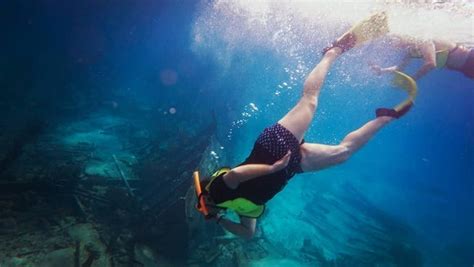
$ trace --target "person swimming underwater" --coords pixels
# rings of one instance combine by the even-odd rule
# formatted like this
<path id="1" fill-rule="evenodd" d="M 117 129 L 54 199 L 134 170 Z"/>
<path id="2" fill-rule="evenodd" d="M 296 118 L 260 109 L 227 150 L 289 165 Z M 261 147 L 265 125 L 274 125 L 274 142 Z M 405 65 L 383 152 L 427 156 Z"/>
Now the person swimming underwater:
<path id="1" fill-rule="evenodd" d="M 395 71 L 403 71 L 409 64 L 412 59 L 419 58 L 423 60 L 423 65 L 413 74 L 413 78 L 417 80 L 424 76 L 432 70 L 436 68 L 444 68 L 460 72 L 470 79 L 474 79 L 474 49 L 463 46 L 463 45 L 444 40 L 421 40 L 406 36 L 396 35 L 390 35 L 388 41 L 392 46 L 404 50 L 405 56 L 400 64 L 384 68 L 377 65 L 371 65 L 372 69 L 379 75 L 383 73 L 387 73 Z"/>
<path id="2" fill-rule="evenodd" d="M 412 105 L 412 101 L 407 101 L 402 105 L 394 109 L 388 108 L 381 108 L 376 110 L 376 118 L 368 122 L 360 128 L 350 133 L 337 145 L 328 145 L 304 142 L 304 136 L 314 116 L 318 103 L 319 94 L 326 76 L 331 66 L 341 54 L 355 46 L 385 33 L 384 23 L 386 19 L 384 13 L 380 13 L 373 16 L 367 21 L 360 23 L 344 34 L 329 47 L 324 50 L 322 59 L 309 74 L 304 83 L 302 95 L 297 104 L 282 118 L 275 124 L 267 128 L 259 135 L 249 156 L 243 163 L 233 168 L 223 168 L 217 171 L 209 180 L 203 181 L 199 187 L 205 188 L 199 198 L 203 197 L 205 201 L 212 209 L 210 217 L 225 229 L 234 234 L 249 239 L 254 235 L 257 220 L 263 213 L 267 202 L 280 192 L 294 175 L 299 173 L 316 171 L 339 164 L 345 161 L 371 139 L 379 130 L 390 122 L 406 114 Z M 239 215 L 240 224 L 228 219 L 218 212 L 219 209 L 232 209 Z M 367 33 L 367 28 L 374 27 L 374 22 L 378 28 L 374 29 Z"/>

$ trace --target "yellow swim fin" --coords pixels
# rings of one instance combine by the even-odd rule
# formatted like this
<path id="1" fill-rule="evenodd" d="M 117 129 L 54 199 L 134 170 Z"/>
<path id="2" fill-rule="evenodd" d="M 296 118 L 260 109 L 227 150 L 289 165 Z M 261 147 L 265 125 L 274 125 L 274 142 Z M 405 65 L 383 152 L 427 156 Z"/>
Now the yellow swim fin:
<path id="1" fill-rule="evenodd" d="M 368 18 L 361 21 L 356 24 L 346 32 L 339 38 L 330 46 L 323 49 L 323 53 L 324 53 L 334 47 L 339 47 L 344 52 L 356 46 L 358 46 L 368 41 L 375 39 L 384 35 L 389 32 L 387 16 L 385 12 L 379 12 L 372 15 Z"/>
<path id="2" fill-rule="evenodd" d="M 401 117 L 408 112 L 413 105 L 415 99 L 417 95 L 417 85 L 414 79 L 408 75 L 402 72 L 396 71 L 395 70 L 392 82 L 394 86 L 406 91 L 408 93 L 408 97 L 403 101 L 393 108 L 378 108 L 376 111 L 376 116 L 378 117 L 383 116 L 387 116 L 397 118 Z"/>
<path id="3" fill-rule="evenodd" d="M 363 43 L 382 36 L 388 33 L 389 31 L 387 16 L 385 12 L 380 12 L 374 14 L 368 18 L 361 21 L 352 27 L 348 32 L 353 34 L 357 40 L 355 45 L 359 45 Z"/>
<path id="4" fill-rule="evenodd" d="M 412 101 L 416 98 L 417 94 L 417 84 L 415 80 L 408 75 L 404 73 L 399 71 L 394 71 L 394 76 L 392 82 L 395 87 L 398 87 L 403 90 L 407 91 L 409 97 Z"/>

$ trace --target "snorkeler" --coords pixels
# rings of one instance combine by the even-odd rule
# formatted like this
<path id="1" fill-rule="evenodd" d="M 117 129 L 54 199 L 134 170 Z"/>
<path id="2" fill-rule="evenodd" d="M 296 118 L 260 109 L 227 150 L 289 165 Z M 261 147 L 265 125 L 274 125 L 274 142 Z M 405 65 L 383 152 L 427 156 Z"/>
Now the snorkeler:
<path id="1" fill-rule="evenodd" d="M 391 35 L 389 40 L 390 44 L 397 48 L 405 50 L 406 53 L 401 63 L 390 67 L 383 68 L 377 65 L 371 65 L 372 69 L 379 75 L 383 73 L 387 73 L 395 71 L 403 71 L 409 64 L 412 58 L 420 58 L 424 61 L 422 66 L 417 70 L 413 77 L 416 81 L 435 68 L 441 68 L 445 67 L 448 69 L 458 71 L 462 73 L 467 77 L 474 79 L 474 49 L 465 47 L 466 46 L 443 40 L 420 40 L 405 36 Z"/>
<path id="2" fill-rule="evenodd" d="M 381 108 L 376 110 L 376 118 L 368 122 L 360 128 L 350 133 L 337 145 L 328 145 L 305 142 L 303 138 L 312 120 L 317 107 L 319 94 L 325 78 L 331 66 L 342 53 L 364 42 L 385 34 L 386 19 L 382 12 L 357 25 L 343 35 L 329 47 L 323 50 L 324 56 L 305 80 L 301 99 L 288 113 L 275 124 L 265 129 L 258 137 L 250 154 L 246 160 L 235 168 L 223 168 L 219 170 L 208 180 L 199 182 L 199 176 L 194 176 L 199 200 L 198 209 L 206 205 L 204 212 L 200 209 L 207 218 L 213 219 L 225 229 L 234 234 L 248 239 L 254 236 L 257 218 L 263 214 L 266 203 L 282 190 L 291 178 L 297 173 L 310 172 L 316 171 L 339 164 L 345 161 L 365 144 L 383 127 L 390 122 L 401 117 L 412 107 L 412 101 L 406 101 L 400 106 L 394 109 L 388 108 Z M 239 215 L 240 223 L 229 220 L 219 213 L 219 209 L 231 209 Z M 201 194 L 201 185 L 203 189 Z"/>

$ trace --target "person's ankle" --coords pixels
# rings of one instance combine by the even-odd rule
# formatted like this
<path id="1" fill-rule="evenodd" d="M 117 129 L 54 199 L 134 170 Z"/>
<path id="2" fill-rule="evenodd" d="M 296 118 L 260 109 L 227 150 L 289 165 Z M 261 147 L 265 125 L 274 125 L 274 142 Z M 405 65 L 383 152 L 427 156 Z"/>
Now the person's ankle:
<path id="1" fill-rule="evenodd" d="M 342 49 L 338 47 L 334 47 L 330 49 L 325 53 L 325 55 L 323 56 L 328 57 L 332 59 L 336 59 L 335 58 L 342 54 Z"/>
<path id="2" fill-rule="evenodd" d="M 390 122 L 396 119 L 396 118 L 388 116 L 382 116 L 377 118 L 385 124 Z"/>

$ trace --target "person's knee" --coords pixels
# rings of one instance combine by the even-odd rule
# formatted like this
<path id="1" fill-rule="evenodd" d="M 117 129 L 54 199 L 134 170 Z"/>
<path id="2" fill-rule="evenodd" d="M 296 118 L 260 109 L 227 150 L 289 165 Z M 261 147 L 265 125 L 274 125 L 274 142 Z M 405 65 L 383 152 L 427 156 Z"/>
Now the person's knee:
<path id="1" fill-rule="evenodd" d="M 308 78 L 304 83 L 303 87 L 303 91 L 305 95 L 311 95 L 313 98 L 318 96 L 319 95 L 322 84 L 322 81 L 316 80 L 317 79 Z"/>
<path id="2" fill-rule="evenodd" d="M 334 155 L 334 159 L 337 164 L 342 163 L 348 160 L 352 154 L 352 152 L 351 147 L 344 143 L 341 143 L 341 144 L 335 147 Z"/>
<path id="3" fill-rule="evenodd" d="M 315 95 L 311 95 L 311 94 L 304 93 L 300 101 L 301 103 L 302 104 L 310 109 L 311 112 L 314 112 L 316 108 L 317 104 L 317 99 Z"/>

